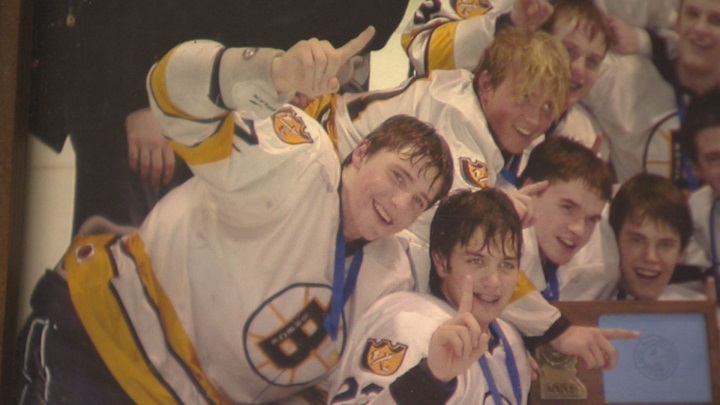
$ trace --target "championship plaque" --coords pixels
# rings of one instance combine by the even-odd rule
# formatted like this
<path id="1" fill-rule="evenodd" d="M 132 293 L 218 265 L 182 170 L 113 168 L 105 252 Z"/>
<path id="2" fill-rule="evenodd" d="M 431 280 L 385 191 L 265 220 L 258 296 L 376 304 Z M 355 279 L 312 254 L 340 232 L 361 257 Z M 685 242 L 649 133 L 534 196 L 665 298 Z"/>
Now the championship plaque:
<path id="1" fill-rule="evenodd" d="M 716 310 L 714 304 L 708 301 L 667 301 L 645 302 L 637 301 L 609 302 L 554 302 L 562 313 L 576 325 L 597 326 L 605 328 L 620 328 L 640 331 L 640 338 L 633 340 L 614 340 L 613 344 L 618 352 L 618 363 L 614 370 L 588 370 L 580 359 L 558 353 L 548 345 L 539 346 L 533 354 L 539 365 L 537 380 L 533 382 L 529 399 L 532 404 L 691 404 L 720 404 L 720 374 Z"/>

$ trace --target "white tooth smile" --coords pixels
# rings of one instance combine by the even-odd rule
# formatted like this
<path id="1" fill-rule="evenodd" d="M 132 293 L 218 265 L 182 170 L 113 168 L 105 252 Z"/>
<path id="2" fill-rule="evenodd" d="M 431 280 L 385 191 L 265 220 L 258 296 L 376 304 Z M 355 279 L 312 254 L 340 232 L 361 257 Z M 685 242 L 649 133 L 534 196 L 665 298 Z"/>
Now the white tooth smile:
<path id="1" fill-rule="evenodd" d="M 518 127 L 516 127 L 516 130 L 522 135 L 528 137 L 532 135 L 532 131 L 530 131 L 524 128 Z"/>
<path id="2" fill-rule="evenodd" d="M 653 270 L 643 269 L 636 269 L 635 272 L 639 277 L 647 279 L 654 279 L 659 277 L 661 273 L 661 272 Z"/>
<path id="3" fill-rule="evenodd" d="M 480 300 L 487 303 L 496 303 L 499 299 L 499 297 L 493 295 L 491 296 L 486 295 L 482 294 L 474 294 L 476 298 L 477 297 Z"/>
<path id="4" fill-rule="evenodd" d="M 569 239 L 565 238 L 558 238 L 558 240 L 560 243 L 568 248 L 573 249 L 575 246 L 575 242 Z"/>
<path id="5" fill-rule="evenodd" d="M 388 224 L 392 223 L 391 222 L 391 219 L 389 215 L 382 206 L 374 202 L 373 205 L 375 210 L 382 220 Z"/>

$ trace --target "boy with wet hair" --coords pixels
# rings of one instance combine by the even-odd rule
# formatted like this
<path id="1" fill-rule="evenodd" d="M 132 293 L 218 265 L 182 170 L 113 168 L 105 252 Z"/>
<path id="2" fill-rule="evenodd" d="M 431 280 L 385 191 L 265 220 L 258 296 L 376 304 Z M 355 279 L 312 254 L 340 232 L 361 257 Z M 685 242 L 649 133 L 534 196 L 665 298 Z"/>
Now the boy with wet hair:
<path id="1" fill-rule="evenodd" d="M 616 238 L 620 255 L 621 280 L 614 298 L 619 299 L 657 300 L 662 296 L 672 277 L 676 267 L 684 258 L 685 250 L 692 234 L 692 221 L 686 197 L 683 192 L 668 179 L 654 174 L 642 173 L 634 176 L 622 185 L 611 202 L 609 214 L 609 221 Z"/>
<path id="2" fill-rule="evenodd" d="M 382 295 L 413 286 L 411 267 L 402 245 L 392 235 L 405 228 L 448 192 L 453 178 L 452 156 L 446 142 L 427 124 L 408 116 L 392 116 L 364 139 L 341 166 L 331 139 L 316 121 L 297 108 L 287 105 L 261 121 L 243 113 L 243 104 L 232 110 L 219 103 L 211 108 L 200 95 L 195 108 L 183 104 L 183 116 L 195 123 L 186 131 L 165 127 L 173 147 L 194 170 L 194 177 L 160 201 L 137 231 L 127 235 L 100 234 L 76 238 L 57 268 L 46 273 L 33 292 L 33 311 L 22 337 L 22 403 L 68 402 L 159 403 L 264 403 L 287 397 L 322 378 L 338 362 L 355 317 Z M 367 285 L 375 283 L 356 301 L 353 293 L 356 282 Z"/>
<path id="3" fill-rule="evenodd" d="M 459 190 L 440 203 L 431 226 L 431 255 L 433 265 L 430 278 L 431 295 L 407 292 L 392 294 L 377 302 L 364 316 L 351 336 L 347 354 L 331 378 L 330 404 L 347 404 L 383 402 L 422 404 L 454 404 L 485 403 L 490 396 L 496 400 L 502 398 L 515 404 L 526 404 L 531 374 L 527 354 L 520 335 L 513 327 L 497 318 L 510 300 L 519 274 L 519 259 L 523 244 L 521 222 L 508 198 L 500 191 L 490 189 L 481 191 Z"/>
<path id="4" fill-rule="evenodd" d="M 203 111 L 215 111 L 217 102 L 232 107 L 244 102 L 246 113 L 258 117 L 267 115 L 275 106 L 300 94 L 317 98 L 304 109 L 320 121 L 337 144 L 339 155 L 344 158 L 373 128 L 393 114 L 405 113 L 431 123 L 446 140 L 452 152 L 456 170 L 453 188 L 483 188 L 503 185 L 499 173 L 506 164 L 506 157 L 520 153 L 547 129 L 564 108 L 569 80 L 569 63 L 565 49 L 547 33 L 507 29 L 498 34 L 481 62 L 491 70 L 505 72 L 505 80 L 499 81 L 483 70 L 475 74 L 464 70 L 438 71 L 425 78 L 412 78 L 395 89 L 355 94 L 324 94 L 336 90 L 357 52 L 361 51 L 374 32 L 371 27 L 348 44 L 336 49 L 328 43 L 312 39 L 300 42 L 286 52 L 254 48 L 229 48 L 212 41 L 195 41 L 182 44 L 170 51 L 149 75 L 149 88 L 155 99 L 157 118 L 169 127 L 192 133 L 195 123 L 182 118 L 190 108 L 199 108 Z M 543 320 L 531 315 L 528 329 L 523 322 L 515 325 L 529 336 L 543 336 L 552 328 L 552 337 L 579 343 L 569 354 L 590 355 L 586 349 L 594 347 L 599 338 L 602 345 L 609 344 L 605 338 L 594 332 L 584 334 L 585 329 L 572 329 L 575 333 L 565 334 L 568 324 L 552 327 L 561 317 L 558 310 L 545 302 Z M 416 279 L 415 288 L 426 289 L 430 265 L 427 255 L 431 210 L 400 235 L 407 243 Z M 533 218 L 530 196 L 546 187 L 542 182 L 521 190 L 507 192 L 523 219 Z M 613 363 L 601 360 L 594 364 L 601 367 Z M 520 288 L 518 296 L 528 294 L 530 289 Z M 525 308 L 529 313 L 539 311 L 534 305 Z"/>

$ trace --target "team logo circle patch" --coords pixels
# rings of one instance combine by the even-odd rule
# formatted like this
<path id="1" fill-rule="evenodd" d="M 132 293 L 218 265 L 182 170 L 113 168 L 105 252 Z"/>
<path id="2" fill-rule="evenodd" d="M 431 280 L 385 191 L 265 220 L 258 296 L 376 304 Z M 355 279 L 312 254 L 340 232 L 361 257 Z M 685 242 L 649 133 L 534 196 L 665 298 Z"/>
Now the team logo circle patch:
<path id="1" fill-rule="evenodd" d="M 295 284 L 281 291 L 263 302 L 247 321 L 243 335 L 245 349 L 248 362 L 252 368 L 261 378 L 274 385 L 281 386 L 305 385 L 317 380 L 327 374 L 337 363 L 345 347 L 346 341 L 344 317 L 341 317 L 337 340 L 332 341 L 322 325 L 329 305 L 332 293 L 330 286 L 315 284 Z"/>

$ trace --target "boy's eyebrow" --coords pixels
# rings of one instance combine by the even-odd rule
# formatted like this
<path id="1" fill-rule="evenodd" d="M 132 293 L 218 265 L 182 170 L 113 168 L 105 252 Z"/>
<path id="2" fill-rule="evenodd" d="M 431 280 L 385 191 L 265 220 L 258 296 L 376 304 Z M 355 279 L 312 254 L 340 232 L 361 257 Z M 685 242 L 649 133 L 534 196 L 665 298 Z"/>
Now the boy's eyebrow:
<path id="1" fill-rule="evenodd" d="M 570 204 L 574 206 L 575 207 L 580 207 L 580 204 L 576 201 L 570 197 L 562 197 L 561 200 L 561 202 Z"/>
<path id="2" fill-rule="evenodd" d="M 479 249 L 481 250 L 473 251 L 469 249 L 470 248 L 465 247 L 465 253 L 472 256 L 481 257 L 486 257 L 490 255 L 486 252 L 486 247 L 484 244 L 484 246 Z M 502 260 L 511 260 L 515 261 L 518 260 L 518 256 L 515 254 L 508 254 L 504 252 L 503 251 L 504 256 L 503 256 Z"/>

